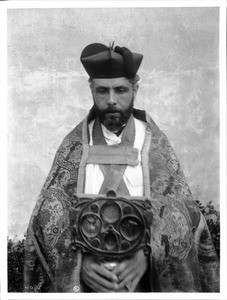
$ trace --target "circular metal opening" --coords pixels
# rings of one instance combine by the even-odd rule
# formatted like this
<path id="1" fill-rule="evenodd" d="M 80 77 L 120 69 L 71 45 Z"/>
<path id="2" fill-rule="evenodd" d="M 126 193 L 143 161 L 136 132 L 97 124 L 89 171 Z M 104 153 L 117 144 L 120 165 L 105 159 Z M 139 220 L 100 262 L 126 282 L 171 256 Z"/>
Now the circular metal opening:
<path id="1" fill-rule="evenodd" d="M 99 218 L 99 217 L 94 214 L 87 214 L 82 218 L 81 225 L 81 229 L 83 233 L 86 237 L 91 238 L 96 236 L 100 233 L 101 227 L 101 222 Z"/>
<path id="2" fill-rule="evenodd" d="M 113 202 L 107 202 L 101 207 L 101 211 L 102 219 L 106 222 L 111 224 L 114 223 L 120 219 L 121 215 L 121 210 L 118 204 L 117 204 Z"/>
<path id="3" fill-rule="evenodd" d="M 137 218 L 133 216 L 128 216 L 123 219 L 120 224 L 120 231 L 123 236 L 126 240 L 131 241 L 131 242 L 136 240 L 142 235 L 143 231 L 143 226 L 138 218 Z"/>

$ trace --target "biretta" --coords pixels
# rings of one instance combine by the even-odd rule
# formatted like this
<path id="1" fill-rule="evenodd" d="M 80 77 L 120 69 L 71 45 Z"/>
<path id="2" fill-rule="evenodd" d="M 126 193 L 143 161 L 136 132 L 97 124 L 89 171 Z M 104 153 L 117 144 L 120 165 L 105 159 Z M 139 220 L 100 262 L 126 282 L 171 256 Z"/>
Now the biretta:
<path id="1" fill-rule="evenodd" d="M 120 47 L 116 46 L 113 50 L 113 47 L 108 47 L 103 44 L 99 43 L 94 43 L 85 47 L 81 54 L 80 59 L 86 71 L 91 78 L 113 78 L 124 77 L 131 78 L 135 76 L 139 68 L 143 58 L 143 54 L 133 53 L 126 47 Z"/>

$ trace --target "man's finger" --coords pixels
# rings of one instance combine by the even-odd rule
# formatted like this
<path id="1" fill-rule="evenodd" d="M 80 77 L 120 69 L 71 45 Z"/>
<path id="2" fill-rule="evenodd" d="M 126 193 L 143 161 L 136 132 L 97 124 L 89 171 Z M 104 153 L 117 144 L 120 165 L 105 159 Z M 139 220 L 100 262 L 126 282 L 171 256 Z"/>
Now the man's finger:
<path id="1" fill-rule="evenodd" d="M 86 278 L 85 283 L 89 286 L 96 291 L 102 291 L 106 290 L 107 292 L 114 291 L 119 288 L 118 284 L 114 282 L 110 281 L 103 277 L 98 274 L 98 273 L 93 272 L 88 275 L 90 276 Z"/>
<path id="2" fill-rule="evenodd" d="M 125 279 L 128 275 L 133 274 L 137 272 L 137 268 L 136 270 L 135 267 L 132 263 L 129 262 L 131 261 L 126 261 L 122 263 L 116 271 L 114 270 L 120 282 L 121 281 L 125 280 Z"/>
<path id="3" fill-rule="evenodd" d="M 95 270 L 98 274 L 116 283 L 118 282 L 118 278 L 114 273 L 109 271 L 103 266 L 98 266 Z"/>
<path id="4" fill-rule="evenodd" d="M 116 292 L 114 291 L 116 290 L 107 288 L 96 282 L 92 281 L 93 282 L 87 282 L 87 285 L 95 292 L 107 292 L 105 293 Z"/>
<path id="5" fill-rule="evenodd" d="M 140 280 L 140 277 L 136 277 L 133 281 L 132 279 L 130 290 L 129 288 L 129 292 L 134 292 L 136 288 L 137 287 Z"/>
<path id="6" fill-rule="evenodd" d="M 111 272 L 114 274 L 118 277 L 120 273 L 121 273 L 127 268 L 127 264 L 125 261 L 121 263 Z"/>
<path id="7" fill-rule="evenodd" d="M 119 289 L 121 289 L 125 287 L 128 289 L 131 288 L 131 284 L 134 278 L 135 278 L 135 274 L 129 274 L 126 278 L 119 283 Z"/>
<path id="8" fill-rule="evenodd" d="M 136 271 L 137 270 L 135 270 L 130 266 L 127 267 L 129 268 L 125 268 L 122 273 L 121 273 L 118 275 L 119 281 L 125 281 L 128 276 L 130 276 L 130 273 L 134 278 Z"/>

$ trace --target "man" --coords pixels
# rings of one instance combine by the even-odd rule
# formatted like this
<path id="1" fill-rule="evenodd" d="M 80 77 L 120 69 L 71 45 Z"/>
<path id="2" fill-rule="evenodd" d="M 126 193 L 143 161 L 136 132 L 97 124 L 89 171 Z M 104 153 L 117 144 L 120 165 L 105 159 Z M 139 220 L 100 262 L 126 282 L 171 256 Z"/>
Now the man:
<path id="1" fill-rule="evenodd" d="M 192 198 L 191 194 L 177 159 L 167 139 L 147 113 L 133 108 L 134 102 L 138 89 L 138 77 L 137 73 L 143 58 L 142 54 L 133 53 L 125 47 L 107 47 L 102 44 L 96 43 L 87 46 L 82 52 L 81 61 L 90 78 L 89 81 L 94 104 L 86 119 L 69 133 L 58 150 L 51 170 L 38 200 L 29 224 L 25 253 L 25 292 L 218 292 L 218 261 L 205 220 Z"/>

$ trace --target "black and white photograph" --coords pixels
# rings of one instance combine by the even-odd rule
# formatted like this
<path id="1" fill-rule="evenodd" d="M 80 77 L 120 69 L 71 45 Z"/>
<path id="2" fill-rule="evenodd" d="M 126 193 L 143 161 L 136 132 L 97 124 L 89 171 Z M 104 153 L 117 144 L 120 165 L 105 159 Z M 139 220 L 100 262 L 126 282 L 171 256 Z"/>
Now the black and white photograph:
<path id="1" fill-rule="evenodd" d="M 182 299 L 192 299 L 189 295 L 203 299 L 221 299 L 220 272 L 220 260 L 226 264 L 226 258 L 222 256 L 222 240 L 227 236 L 220 235 L 221 226 L 221 221 L 226 214 L 221 183 L 226 173 L 222 164 L 223 128 L 221 124 L 221 104 L 223 92 L 219 89 L 222 78 L 220 58 L 220 27 L 221 5 L 173 5 L 151 5 L 152 1 L 139 5 L 137 1 L 127 1 L 121 6 L 117 0 L 115 6 L 97 5 L 26 6 L 12 5 L 7 10 L 7 199 L 7 212 L 6 217 L 7 245 L 7 270 L 1 277 L 7 276 L 7 288 L 0 286 L 5 295 L 30 294 L 48 293 L 60 297 L 61 293 L 92 299 L 97 292 L 109 299 L 108 293 L 118 293 L 120 297 L 137 295 L 140 299 L 172 296 L 182 293 Z"/>

